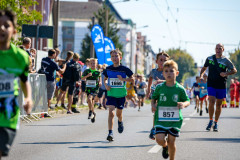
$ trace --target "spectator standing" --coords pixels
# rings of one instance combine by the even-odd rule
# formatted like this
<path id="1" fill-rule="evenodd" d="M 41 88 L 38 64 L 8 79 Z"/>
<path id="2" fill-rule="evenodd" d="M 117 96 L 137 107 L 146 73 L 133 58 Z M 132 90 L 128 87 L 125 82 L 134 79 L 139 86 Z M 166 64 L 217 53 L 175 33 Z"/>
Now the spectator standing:
<path id="1" fill-rule="evenodd" d="M 230 104 L 230 108 L 234 108 L 235 106 L 235 100 L 236 94 L 236 90 L 237 86 L 236 88 L 236 83 L 234 83 L 234 79 L 231 79 L 230 84 L 230 89 L 229 87 L 230 91 L 230 97 L 231 99 Z"/>
<path id="2" fill-rule="evenodd" d="M 240 88 L 240 84 L 237 77 L 234 78 L 234 82 L 236 85 L 236 98 L 235 96 L 236 102 L 236 106 L 234 107 L 239 108 L 239 97 L 240 99 L 239 95 L 240 97 L 239 92 Z"/>
<path id="3" fill-rule="evenodd" d="M 73 58 L 74 59 L 67 63 L 67 65 L 66 70 L 63 75 L 63 82 L 62 84 L 60 93 L 57 99 L 57 102 L 55 106 L 56 108 L 58 103 L 61 100 L 63 95 L 66 91 L 66 90 L 68 86 L 68 101 L 67 114 L 72 114 L 72 110 L 71 110 L 73 99 L 73 94 L 76 86 L 76 82 L 78 84 L 80 83 L 81 71 L 81 67 L 79 63 L 78 62 L 80 55 L 76 53 L 74 53 Z M 75 107 L 74 112 L 78 113 L 76 109 Z"/>
<path id="4" fill-rule="evenodd" d="M 64 64 L 62 69 L 52 60 L 55 59 L 56 55 L 56 51 L 54 49 L 50 49 L 48 52 L 48 57 L 43 58 L 41 62 L 41 73 L 44 73 L 46 75 L 47 85 L 47 94 L 48 104 L 48 108 L 53 109 L 55 108 L 53 107 L 51 107 L 51 100 L 53 96 L 53 92 L 54 94 L 56 83 L 55 85 L 54 71 L 58 71 L 61 74 L 63 74 L 66 68 L 66 64 Z"/>
<path id="5" fill-rule="evenodd" d="M 31 39 L 29 37 L 25 37 L 23 40 L 22 44 L 24 48 L 24 49 L 28 54 L 31 58 L 32 56 L 30 51 L 31 45 Z"/>

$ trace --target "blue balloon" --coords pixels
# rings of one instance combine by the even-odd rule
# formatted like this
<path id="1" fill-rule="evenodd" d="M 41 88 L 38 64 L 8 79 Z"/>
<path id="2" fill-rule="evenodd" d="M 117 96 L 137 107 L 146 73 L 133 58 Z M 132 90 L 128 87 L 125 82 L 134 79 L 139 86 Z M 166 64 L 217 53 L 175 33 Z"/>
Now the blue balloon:
<path id="1" fill-rule="evenodd" d="M 96 54 L 98 59 L 98 63 L 101 64 L 103 64 L 105 61 L 104 57 L 105 53 L 104 39 L 104 35 L 103 30 L 100 25 L 94 25 L 91 31 L 91 36 L 94 46 Z"/>
<path id="2" fill-rule="evenodd" d="M 115 48 L 114 44 L 110 38 L 108 37 L 104 37 L 105 47 L 105 55 L 104 60 L 105 58 L 105 64 L 110 65 L 112 65 L 113 64 L 111 60 L 110 51 L 114 50 Z"/>

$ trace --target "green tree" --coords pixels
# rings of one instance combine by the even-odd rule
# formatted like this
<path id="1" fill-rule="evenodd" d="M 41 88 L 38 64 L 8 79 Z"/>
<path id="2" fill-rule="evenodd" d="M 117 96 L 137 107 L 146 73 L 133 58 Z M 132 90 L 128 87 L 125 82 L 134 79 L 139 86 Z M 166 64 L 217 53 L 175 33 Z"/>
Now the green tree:
<path id="1" fill-rule="evenodd" d="M 194 60 L 191 55 L 184 50 L 178 49 L 180 48 L 176 49 L 173 48 L 166 51 L 169 55 L 170 55 L 173 60 L 177 62 L 179 71 L 179 76 L 178 74 L 177 81 L 179 82 L 183 82 L 189 77 L 196 75 L 197 71 L 197 69 L 195 67 Z"/>
<path id="2" fill-rule="evenodd" d="M 4 10 L 5 9 L 7 8 L 12 10 L 12 11 L 16 13 L 17 19 L 17 26 L 16 28 L 18 33 L 20 33 L 22 30 L 22 25 L 25 24 L 29 24 L 33 22 L 34 20 L 36 21 L 40 21 L 42 20 L 42 16 L 40 12 L 36 12 L 38 11 L 32 9 L 32 6 L 37 5 L 38 5 L 38 2 L 33 0 L 0 0 L 0 9 Z M 21 38 L 17 38 L 19 39 L 15 41 L 13 39 L 12 42 L 18 45 L 21 44 Z"/>
<path id="3" fill-rule="evenodd" d="M 240 58 L 240 48 L 236 48 L 238 49 L 235 49 L 235 51 L 231 53 L 229 53 L 230 57 L 229 59 L 232 61 L 236 68 L 238 72 L 234 75 L 231 76 L 227 79 L 229 80 L 234 77 L 236 77 L 240 78 L 240 64 L 239 66 Z M 228 84 L 230 84 L 229 82 Z"/>
<path id="4" fill-rule="evenodd" d="M 108 36 L 113 42 L 116 48 L 119 48 L 122 52 L 123 46 L 119 41 L 119 37 L 120 38 L 117 34 L 119 31 L 119 29 L 117 27 L 117 19 L 116 21 L 115 16 L 112 12 L 111 14 L 109 7 L 107 7 L 104 3 L 103 7 L 100 8 L 97 13 L 94 13 L 94 15 L 98 24 L 103 28 L 103 30 L 104 32 L 107 25 L 108 29 Z M 81 53 L 81 58 L 80 60 L 84 61 L 88 58 L 90 57 L 90 46 L 91 38 L 89 34 L 86 34 L 85 37 L 82 42 L 81 47 L 82 48 Z M 91 22 L 88 27 L 88 28 L 90 32 L 93 26 Z M 108 22 L 106 25 L 106 11 L 108 11 Z M 106 36 L 106 33 L 105 34 Z M 96 58 L 96 55 L 95 56 Z"/>

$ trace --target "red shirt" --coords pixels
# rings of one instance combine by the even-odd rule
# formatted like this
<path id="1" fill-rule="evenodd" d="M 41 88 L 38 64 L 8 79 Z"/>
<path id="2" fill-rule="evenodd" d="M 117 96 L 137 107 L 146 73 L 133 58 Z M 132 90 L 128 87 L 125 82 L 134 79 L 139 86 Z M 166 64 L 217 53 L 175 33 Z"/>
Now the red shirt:
<path id="1" fill-rule="evenodd" d="M 236 88 L 237 88 L 235 83 L 231 84 L 230 85 L 230 94 L 231 96 L 235 96 L 236 94 Z"/>

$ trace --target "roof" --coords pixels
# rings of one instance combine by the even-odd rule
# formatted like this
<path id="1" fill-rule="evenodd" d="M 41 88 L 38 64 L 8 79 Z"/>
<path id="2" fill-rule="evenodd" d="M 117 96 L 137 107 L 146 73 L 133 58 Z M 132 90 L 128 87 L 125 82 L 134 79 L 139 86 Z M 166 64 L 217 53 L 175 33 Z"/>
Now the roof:
<path id="1" fill-rule="evenodd" d="M 92 1 L 90 2 L 74 2 L 64 1 L 60 1 L 60 19 L 74 19 L 72 20 L 81 19 L 91 19 L 93 17 L 93 13 L 96 12 L 96 14 L 98 10 L 101 6 L 101 4 L 97 2 Z"/>

